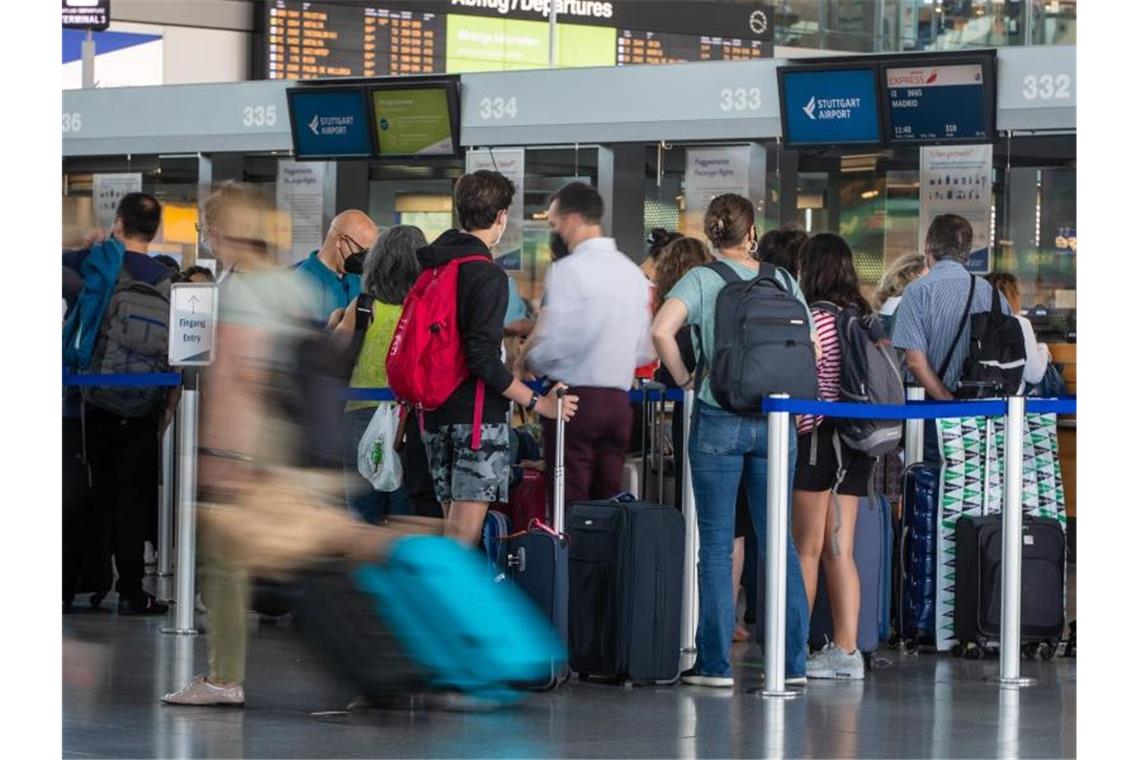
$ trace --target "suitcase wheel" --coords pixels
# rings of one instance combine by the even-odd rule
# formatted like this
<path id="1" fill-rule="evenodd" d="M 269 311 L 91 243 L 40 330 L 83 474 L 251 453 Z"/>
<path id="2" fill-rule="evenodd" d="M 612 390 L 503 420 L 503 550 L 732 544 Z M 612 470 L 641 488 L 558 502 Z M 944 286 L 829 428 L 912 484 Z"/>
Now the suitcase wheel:
<path id="1" fill-rule="evenodd" d="M 955 643 L 951 650 L 952 655 L 959 658 L 963 657 L 966 651 L 966 647 L 960 643 Z"/>
<path id="2" fill-rule="evenodd" d="M 1043 643 L 1040 645 L 1039 652 L 1040 658 L 1044 661 L 1049 661 L 1053 659 L 1056 653 L 1057 648 L 1055 645 L 1048 643 Z"/>
<path id="3" fill-rule="evenodd" d="M 978 661 L 985 659 L 985 649 L 974 644 L 968 644 L 965 651 L 965 659 L 969 660 Z"/>
<path id="4" fill-rule="evenodd" d="M 89 603 L 92 608 L 99 608 L 106 597 L 106 592 L 95 592 L 89 598 Z"/>

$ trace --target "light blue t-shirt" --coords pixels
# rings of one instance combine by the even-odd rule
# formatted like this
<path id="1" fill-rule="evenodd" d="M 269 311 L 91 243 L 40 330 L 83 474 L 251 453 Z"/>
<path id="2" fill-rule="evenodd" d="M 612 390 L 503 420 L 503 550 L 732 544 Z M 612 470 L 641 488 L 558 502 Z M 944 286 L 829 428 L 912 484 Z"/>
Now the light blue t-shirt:
<path id="1" fill-rule="evenodd" d="M 715 317 L 717 297 L 727 282 L 715 271 L 703 265 L 692 269 L 684 275 L 667 295 L 666 299 L 677 299 L 684 304 L 688 313 L 686 323 L 697 328 L 694 332 L 694 344 L 704 368 L 711 366 L 713 349 L 715 345 Z M 778 276 L 784 285 L 789 287 L 794 296 L 804 304 L 810 320 L 810 313 L 799 285 L 786 270 L 777 267 Z M 712 394 L 705 370 L 697 396 L 698 400 L 719 408 Z M 731 267 L 742 278 L 748 280 L 756 277 L 757 270 L 728 259 L 719 259 Z M 813 321 L 810 328 L 814 332 L 815 326 Z"/>
<path id="2" fill-rule="evenodd" d="M 504 326 L 523 319 L 527 318 L 527 308 L 519 293 L 518 289 L 513 277 L 508 274 L 508 305 L 504 321 Z"/>

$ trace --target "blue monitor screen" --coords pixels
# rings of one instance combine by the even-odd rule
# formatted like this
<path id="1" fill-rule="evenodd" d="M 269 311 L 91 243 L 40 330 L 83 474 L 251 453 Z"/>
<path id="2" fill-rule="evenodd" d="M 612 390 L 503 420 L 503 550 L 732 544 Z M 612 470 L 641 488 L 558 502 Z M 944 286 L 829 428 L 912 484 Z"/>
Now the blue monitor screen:
<path id="1" fill-rule="evenodd" d="M 350 157 L 369 157 L 372 153 L 371 131 L 365 95 L 363 89 L 340 89 L 326 90 L 311 88 L 288 91 L 295 155 L 299 158 Z"/>
<path id="2" fill-rule="evenodd" d="M 920 142 L 987 141 L 992 130 L 987 118 L 988 109 L 986 105 L 988 94 L 983 67 L 980 63 L 886 68 L 885 72 L 889 120 L 888 137 L 894 143 Z"/>
<path id="3" fill-rule="evenodd" d="M 873 66 L 861 68 L 787 70 L 783 72 L 781 92 L 784 114 L 784 129 L 786 143 L 791 146 L 808 145 L 877 144 L 881 141 L 881 134 L 877 93 L 877 69 Z"/>

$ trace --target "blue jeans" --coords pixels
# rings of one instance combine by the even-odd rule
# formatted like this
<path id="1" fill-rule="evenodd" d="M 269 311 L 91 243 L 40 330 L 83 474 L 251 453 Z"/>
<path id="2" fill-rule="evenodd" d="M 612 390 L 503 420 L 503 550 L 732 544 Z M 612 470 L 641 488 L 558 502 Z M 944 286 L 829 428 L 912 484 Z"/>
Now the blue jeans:
<path id="1" fill-rule="evenodd" d="M 359 474 L 357 463 L 357 453 L 360 442 L 375 412 L 374 408 L 350 411 L 345 414 L 343 429 L 343 467 L 346 501 L 349 509 L 355 516 L 371 524 L 379 524 L 386 515 L 408 515 L 412 513 L 410 501 L 403 487 L 391 492 L 376 491 L 368 480 Z"/>
<path id="2" fill-rule="evenodd" d="M 729 655 L 735 622 L 735 602 L 732 591 L 732 553 L 737 489 L 743 477 L 759 548 L 759 561 L 763 563 L 767 533 L 767 420 L 763 417 L 743 417 L 698 401 L 693 417 L 689 451 L 696 504 L 700 543 L 698 572 L 699 606 L 696 670 L 703 675 L 726 676 L 732 673 Z M 802 572 L 789 527 L 787 557 L 786 676 L 801 676 L 805 673 L 809 615 Z M 783 509 L 790 511 L 796 445 L 794 425 L 789 425 L 789 452 L 788 465 L 789 499 Z"/>

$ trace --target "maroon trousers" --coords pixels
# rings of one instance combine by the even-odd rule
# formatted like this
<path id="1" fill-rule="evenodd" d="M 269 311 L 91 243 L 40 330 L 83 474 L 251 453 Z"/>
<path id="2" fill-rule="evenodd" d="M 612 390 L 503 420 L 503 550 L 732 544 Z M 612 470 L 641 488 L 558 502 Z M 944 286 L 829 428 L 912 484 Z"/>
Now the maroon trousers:
<path id="1" fill-rule="evenodd" d="M 579 398 L 578 408 L 574 418 L 565 425 L 565 503 L 568 511 L 571 504 L 579 501 L 610 499 L 622 490 L 622 471 L 632 425 L 632 410 L 627 391 L 605 388 L 574 387 L 568 391 Z M 548 494 L 553 505 L 553 492 L 556 434 L 555 421 L 543 419 L 544 450 L 547 472 Z"/>

